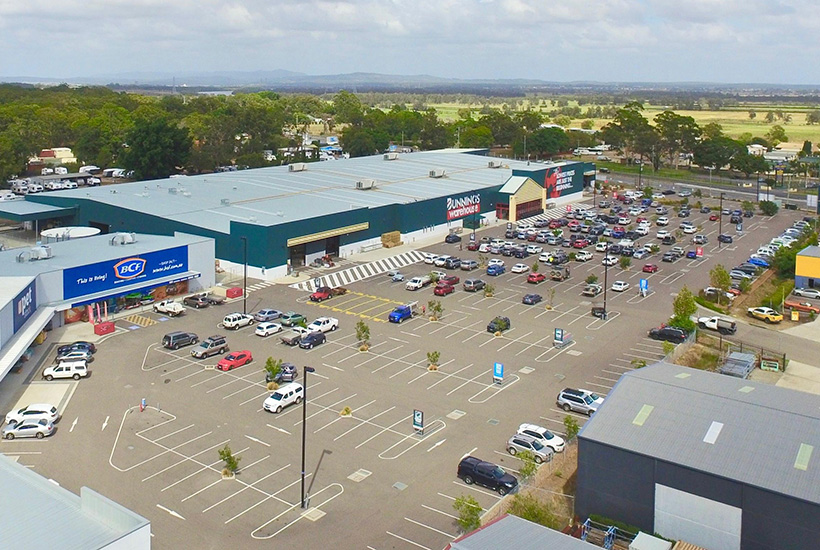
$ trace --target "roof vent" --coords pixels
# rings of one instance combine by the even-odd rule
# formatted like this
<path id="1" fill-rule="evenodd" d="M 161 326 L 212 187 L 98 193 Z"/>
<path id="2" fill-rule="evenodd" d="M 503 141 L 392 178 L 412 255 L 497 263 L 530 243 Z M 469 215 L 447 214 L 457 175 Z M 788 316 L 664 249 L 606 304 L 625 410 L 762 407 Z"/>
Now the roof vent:
<path id="1" fill-rule="evenodd" d="M 231 202 L 229 198 L 224 198 L 222 199 L 221 200 L 221 204 L 224 206 L 230 206 Z"/>
<path id="2" fill-rule="evenodd" d="M 307 164 L 305 163 L 294 163 L 289 165 L 289 171 L 292 172 L 297 172 L 306 171 L 307 169 Z"/>
<path id="3" fill-rule="evenodd" d="M 169 187 L 168 190 L 169 194 L 176 195 L 178 191 L 179 190 L 175 187 Z"/>
<path id="4" fill-rule="evenodd" d="M 384 155 L 384 160 L 389 161 L 397 160 L 399 158 L 399 154 L 395 152 L 389 152 L 385 154 Z"/>
<path id="5" fill-rule="evenodd" d="M 503 166 L 503 162 L 500 160 L 490 160 L 488 163 L 488 168 L 492 168 L 495 169 L 500 168 Z"/>
<path id="6" fill-rule="evenodd" d="M 19 263 L 25 263 L 31 260 L 31 253 L 28 251 L 23 251 L 19 253 L 18 253 L 16 257 L 16 261 Z"/>
<path id="7" fill-rule="evenodd" d="M 30 257 L 31 261 L 38 260 L 48 259 L 52 257 L 52 250 L 50 246 L 46 245 L 42 245 L 31 248 L 30 253 Z"/>
<path id="8" fill-rule="evenodd" d="M 362 190 L 371 189 L 375 187 L 375 180 L 371 179 L 363 179 L 355 182 L 355 189 Z"/>
<path id="9" fill-rule="evenodd" d="M 114 246 L 130 244 L 137 242 L 136 234 L 132 232 L 119 232 L 114 234 L 113 234 L 109 242 L 110 246 Z"/>
<path id="10" fill-rule="evenodd" d="M 435 169 L 429 171 L 429 177 L 432 178 L 443 178 L 445 175 L 445 170 L 443 169 Z"/>
<path id="11" fill-rule="evenodd" d="M 257 222 L 257 218 L 253 216 L 252 216 L 248 218 L 248 221 L 251 223 L 255 223 Z"/>
<path id="12" fill-rule="evenodd" d="M 186 197 L 190 197 L 193 195 L 188 191 L 184 191 L 183 190 L 182 195 Z"/>

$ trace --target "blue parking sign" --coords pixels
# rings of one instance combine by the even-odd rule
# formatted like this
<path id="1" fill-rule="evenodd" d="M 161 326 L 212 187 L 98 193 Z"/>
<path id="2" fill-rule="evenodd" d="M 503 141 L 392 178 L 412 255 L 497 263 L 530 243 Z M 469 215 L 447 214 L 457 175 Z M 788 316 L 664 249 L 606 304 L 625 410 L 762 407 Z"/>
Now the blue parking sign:
<path id="1" fill-rule="evenodd" d="M 496 362 L 494 364 L 493 374 L 493 378 L 496 379 L 503 379 L 504 371 L 504 366 L 502 363 Z"/>
<path id="2" fill-rule="evenodd" d="M 640 290 L 644 291 L 648 290 L 648 279 L 643 278 L 639 280 L 639 282 Z"/>

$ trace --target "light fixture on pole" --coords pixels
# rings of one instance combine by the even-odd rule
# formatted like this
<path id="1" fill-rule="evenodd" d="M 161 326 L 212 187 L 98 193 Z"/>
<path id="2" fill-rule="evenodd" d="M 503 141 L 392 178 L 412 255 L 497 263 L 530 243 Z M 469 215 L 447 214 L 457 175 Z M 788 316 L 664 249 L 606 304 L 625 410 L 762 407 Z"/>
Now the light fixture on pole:
<path id="1" fill-rule="evenodd" d="M 315 368 L 307 366 L 303 366 L 304 374 L 303 391 L 302 424 L 302 444 L 301 467 L 301 508 L 306 509 L 305 488 L 305 456 L 306 434 L 306 408 L 307 400 L 308 378 L 308 373 L 312 373 L 315 372 Z"/>
<path id="2" fill-rule="evenodd" d="M 243 313 L 247 315 L 247 272 L 248 268 L 247 245 L 247 236 L 242 236 L 239 238 L 243 241 L 244 259 L 244 267 L 243 290 Z"/>

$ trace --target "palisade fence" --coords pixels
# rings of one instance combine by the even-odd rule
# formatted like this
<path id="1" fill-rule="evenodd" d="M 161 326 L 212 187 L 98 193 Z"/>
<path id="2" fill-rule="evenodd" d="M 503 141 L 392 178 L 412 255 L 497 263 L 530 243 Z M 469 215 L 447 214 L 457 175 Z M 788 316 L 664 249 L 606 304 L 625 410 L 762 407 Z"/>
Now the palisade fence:
<path id="1" fill-rule="evenodd" d="M 785 372 L 787 364 L 787 356 L 784 352 L 773 350 L 756 345 L 734 339 L 730 340 L 726 338 L 716 334 L 698 329 L 695 332 L 695 342 L 699 344 L 719 350 L 721 363 L 725 361 L 726 357 L 733 352 L 737 352 L 751 354 L 755 355 L 757 362 L 757 366 L 764 370 Z"/>

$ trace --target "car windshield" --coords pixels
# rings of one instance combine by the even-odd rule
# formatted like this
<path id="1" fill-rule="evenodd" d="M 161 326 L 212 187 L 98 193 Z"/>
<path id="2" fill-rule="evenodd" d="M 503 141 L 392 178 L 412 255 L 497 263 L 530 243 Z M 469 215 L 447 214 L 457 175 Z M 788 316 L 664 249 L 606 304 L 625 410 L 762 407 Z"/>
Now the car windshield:
<path id="1" fill-rule="evenodd" d="M 532 447 L 536 450 L 540 451 L 544 449 L 544 444 L 537 440 L 533 440 L 532 445 Z"/>
<path id="2" fill-rule="evenodd" d="M 492 470 L 492 476 L 497 479 L 501 479 L 505 474 L 505 472 L 501 467 L 497 466 Z"/>

